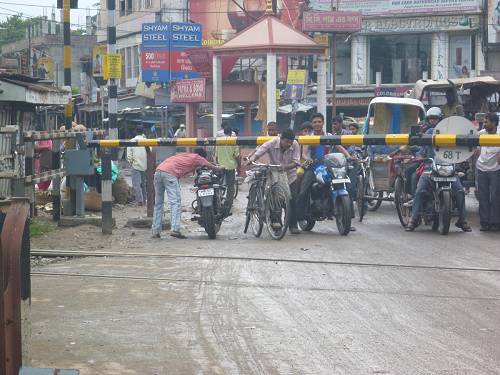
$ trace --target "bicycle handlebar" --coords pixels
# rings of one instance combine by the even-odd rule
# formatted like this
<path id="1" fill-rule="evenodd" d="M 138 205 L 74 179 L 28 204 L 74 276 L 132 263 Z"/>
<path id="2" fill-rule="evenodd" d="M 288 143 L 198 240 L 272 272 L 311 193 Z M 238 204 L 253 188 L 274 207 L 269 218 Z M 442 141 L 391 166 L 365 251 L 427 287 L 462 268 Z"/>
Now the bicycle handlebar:
<path id="1" fill-rule="evenodd" d="M 269 164 L 257 163 L 252 161 L 252 165 L 256 166 L 269 167 L 275 167 L 277 168 L 282 166 L 280 165 Z"/>

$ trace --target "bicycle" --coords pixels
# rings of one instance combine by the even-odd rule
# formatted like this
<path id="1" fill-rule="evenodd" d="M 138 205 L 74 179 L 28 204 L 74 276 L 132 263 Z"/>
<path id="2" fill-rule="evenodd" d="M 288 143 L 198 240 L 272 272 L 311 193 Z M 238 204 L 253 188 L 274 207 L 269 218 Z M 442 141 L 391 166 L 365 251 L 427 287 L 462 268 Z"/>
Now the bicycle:
<path id="1" fill-rule="evenodd" d="M 260 237 L 265 223 L 268 231 L 271 237 L 276 240 L 281 240 L 285 235 L 289 225 L 289 215 L 291 208 L 290 193 L 284 189 L 282 185 L 269 174 L 281 167 L 280 165 L 262 164 L 253 162 L 252 165 L 259 167 L 247 172 L 247 177 L 251 182 L 250 186 L 246 211 L 246 219 L 244 231 L 246 234 L 250 225 L 255 237 Z"/>

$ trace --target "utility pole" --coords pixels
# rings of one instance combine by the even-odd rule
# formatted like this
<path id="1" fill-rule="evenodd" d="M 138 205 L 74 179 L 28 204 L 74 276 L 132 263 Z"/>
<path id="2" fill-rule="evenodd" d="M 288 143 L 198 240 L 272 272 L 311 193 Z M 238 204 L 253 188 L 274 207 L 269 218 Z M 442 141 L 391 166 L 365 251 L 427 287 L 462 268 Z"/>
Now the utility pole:
<path id="1" fill-rule="evenodd" d="M 108 82 L 108 117 L 109 119 L 108 124 L 109 128 L 108 134 L 111 139 L 118 139 L 117 118 L 117 84 L 116 79 L 110 78 Z M 108 26 L 107 30 L 108 50 L 107 49 L 108 54 L 116 54 L 116 4 L 115 0 L 107 0 L 108 15 Z"/>

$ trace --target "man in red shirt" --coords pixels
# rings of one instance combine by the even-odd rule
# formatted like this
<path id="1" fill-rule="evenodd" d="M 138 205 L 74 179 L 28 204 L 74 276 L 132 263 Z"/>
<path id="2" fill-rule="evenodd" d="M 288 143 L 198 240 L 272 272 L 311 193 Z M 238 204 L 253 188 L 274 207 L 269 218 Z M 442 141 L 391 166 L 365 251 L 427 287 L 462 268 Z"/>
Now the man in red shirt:
<path id="1" fill-rule="evenodd" d="M 220 171 L 224 169 L 211 163 L 206 160 L 207 154 L 203 148 L 196 148 L 193 153 L 180 153 L 168 158 L 158 165 L 154 176 L 155 202 L 152 229 L 152 234 L 153 238 L 160 238 L 160 234 L 162 226 L 164 207 L 164 197 L 166 191 L 170 206 L 171 228 L 171 236 L 177 238 L 185 239 L 186 237 L 181 233 L 180 228 L 182 208 L 181 203 L 181 193 L 179 179 L 193 172 L 199 167 L 206 166 L 213 170 Z"/>

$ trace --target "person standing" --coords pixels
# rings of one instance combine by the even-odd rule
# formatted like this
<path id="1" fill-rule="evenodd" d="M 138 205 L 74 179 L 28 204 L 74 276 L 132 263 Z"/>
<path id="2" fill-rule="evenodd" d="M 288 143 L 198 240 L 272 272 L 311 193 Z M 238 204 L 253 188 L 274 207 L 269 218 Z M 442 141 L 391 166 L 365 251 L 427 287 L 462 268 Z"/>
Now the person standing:
<path id="1" fill-rule="evenodd" d="M 492 147 L 482 146 L 480 149 L 480 154 L 476 163 L 477 179 L 479 194 L 479 205 L 480 227 L 481 231 L 500 231 L 500 147 Z M 481 134 L 497 134 L 499 118 L 495 113 L 488 113 L 485 118 L 484 129 L 479 132 Z"/>
<path id="2" fill-rule="evenodd" d="M 127 160 L 132 168 L 132 184 L 135 194 L 135 201 L 138 206 L 143 206 L 146 202 L 147 193 L 146 192 L 146 175 L 145 173 L 147 169 L 147 153 L 145 147 L 129 147 L 127 150 Z M 143 127 L 140 125 L 136 127 L 136 136 L 130 140 L 134 141 L 146 139 Z"/>
<path id="3" fill-rule="evenodd" d="M 289 224 L 291 234 L 300 234 L 297 222 L 297 200 L 298 192 L 297 169 L 300 165 L 300 147 L 298 143 L 295 139 L 295 135 L 291 129 L 287 129 L 282 132 L 280 137 L 270 140 L 259 147 L 251 157 L 249 157 L 247 165 L 250 165 L 266 154 L 268 155 L 272 164 L 280 165 L 283 171 L 287 173 L 287 177 L 291 195 L 291 208 Z"/>
<path id="4" fill-rule="evenodd" d="M 181 200 L 181 191 L 179 179 L 194 172 L 198 168 L 204 166 L 216 171 L 221 171 L 224 169 L 211 163 L 206 160 L 207 154 L 203 148 L 196 148 L 193 153 L 180 153 L 165 159 L 162 163 L 158 165 L 154 177 L 155 199 L 152 228 L 152 238 L 160 238 L 162 227 L 164 207 L 164 197 L 166 192 L 170 206 L 171 228 L 170 236 L 182 239 L 188 238 L 182 234 L 180 229 L 182 209 Z"/>
<path id="5" fill-rule="evenodd" d="M 225 169 L 225 177 L 224 177 L 226 188 L 226 195 L 225 206 L 226 210 L 225 215 L 229 215 L 233 202 L 234 198 L 235 184 L 236 170 L 239 166 L 240 156 L 240 150 L 238 146 L 231 146 L 216 146 L 215 156 L 216 162 Z M 229 127 L 225 127 L 224 132 L 226 137 L 232 137 L 233 130 Z"/>
<path id="6" fill-rule="evenodd" d="M 185 126 L 184 124 L 180 124 L 179 128 L 176 131 L 174 135 L 175 138 L 186 138 L 186 133 Z"/>

